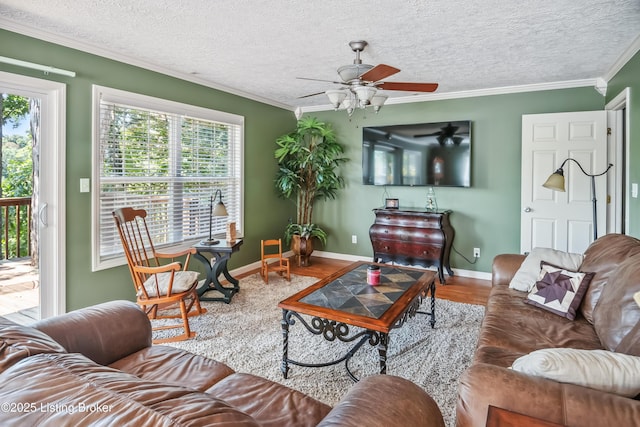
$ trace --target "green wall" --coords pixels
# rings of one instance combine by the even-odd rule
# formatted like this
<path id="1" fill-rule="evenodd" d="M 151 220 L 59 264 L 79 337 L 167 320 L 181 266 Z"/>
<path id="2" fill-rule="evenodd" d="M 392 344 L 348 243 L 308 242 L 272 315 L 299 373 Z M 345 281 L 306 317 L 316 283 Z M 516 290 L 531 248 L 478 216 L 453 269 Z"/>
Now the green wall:
<path id="1" fill-rule="evenodd" d="M 271 182 L 276 170 L 276 162 L 264 159 L 273 159 L 274 139 L 295 127 L 295 118 L 292 112 L 161 74 L 3 30 L 0 30 L 0 55 L 74 71 L 78 76 L 71 78 L 0 64 L 1 71 L 67 83 L 66 164 L 66 303 L 69 310 L 112 299 L 134 299 L 133 288 L 127 268 L 121 267 L 91 273 L 91 193 L 79 193 L 79 178 L 91 177 L 91 133 L 92 83 L 245 116 L 245 193 L 244 197 L 245 211 L 244 243 L 240 251 L 231 258 L 230 267 L 235 268 L 259 260 L 259 239 L 275 236 L 283 230 L 287 220 L 294 212 L 290 204 L 276 198 Z M 199 263 L 195 260 L 191 265 L 195 267 Z"/>
<path id="2" fill-rule="evenodd" d="M 608 83 L 607 97 L 607 103 L 628 87 L 632 93 L 627 101 L 627 108 L 630 115 L 630 135 L 628 143 L 629 145 L 629 179 L 631 183 L 640 183 L 640 170 L 637 166 L 640 162 L 640 52 L 638 52 L 625 65 Z M 629 198 L 629 210 L 630 216 L 627 233 L 640 238 L 640 199 L 636 198 Z"/>
<path id="3" fill-rule="evenodd" d="M 373 256 L 367 230 L 374 220 L 372 209 L 382 206 L 386 188 L 362 185 L 361 150 L 362 126 L 461 120 L 472 120 L 472 186 L 468 188 L 435 188 L 439 208 L 452 210 L 451 221 L 456 233 L 453 246 L 468 259 L 473 259 L 473 247 L 481 247 L 481 256 L 474 266 L 452 251 L 451 267 L 490 273 L 493 256 L 500 253 L 517 253 L 520 249 L 520 206 L 521 118 L 522 114 L 599 110 L 604 108 L 605 100 L 593 87 L 477 97 L 384 106 L 377 115 L 369 111 L 357 110 L 350 119 L 344 111 L 313 113 L 318 117 L 333 124 L 341 140 L 347 147 L 347 156 L 352 160 L 342 169 L 348 185 L 337 201 L 329 201 L 316 206 L 314 221 L 327 229 L 329 236 L 326 251 Z M 427 187 L 386 187 L 389 197 L 399 198 L 401 206 L 424 207 Z M 351 244 L 352 234 L 358 235 L 358 245 Z"/>
<path id="4" fill-rule="evenodd" d="M 334 125 L 351 161 L 343 167 L 348 187 L 336 199 L 316 206 L 314 220 L 330 232 L 326 251 L 370 257 L 372 253 L 367 231 L 374 218 L 371 210 L 382 205 L 385 197 L 398 197 L 403 206 L 423 207 L 427 188 L 387 187 L 387 196 L 382 187 L 361 185 L 361 135 L 363 126 L 458 120 L 472 120 L 472 188 L 435 188 L 439 207 L 453 210 L 451 220 L 456 232 L 454 247 L 468 258 L 472 258 L 472 247 L 481 247 L 482 256 L 474 266 L 452 253 L 452 267 L 489 273 L 492 259 L 497 253 L 519 252 L 520 228 L 520 171 L 521 115 L 527 114 L 604 109 L 605 99 L 590 87 L 580 88 L 467 98 L 385 106 L 379 114 L 358 111 L 350 118 L 343 112 L 321 112 L 312 114 Z M 91 273 L 91 205 L 90 194 L 79 192 L 79 178 L 91 177 L 91 84 L 97 84 L 245 116 L 245 245 L 231 260 L 231 269 L 259 260 L 259 239 L 281 234 L 288 218 L 294 215 L 293 205 L 274 196 L 272 181 L 277 166 L 273 159 L 274 139 L 294 128 L 296 120 L 289 111 L 139 68 L 0 29 L 0 55 L 76 71 L 77 77 L 67 78 L 0 64 L 1 71 L 64 82 L 67 86 L 67 139 L 66 144 L 67 306 L 69 310 L 100 302 L 119 298 L 132 299 L 132 287 L 127 268 L 123 267 Z M 609 83 L 608 101 L 628 85 L 637 91 L 639 85 L 640 55 L 636 55 Z M 631 96 L 632 164 L 640 160 L 640 145 L 632 138 L 640 134 L 640 100 Z M 633 198 L 631 234 L 640 235 L 639 203 Z M 640 181 L 640 171 L 631 168 L 631 182 Z M 358 235 L 358 244 L 351 244 L 352 234 Z"/>

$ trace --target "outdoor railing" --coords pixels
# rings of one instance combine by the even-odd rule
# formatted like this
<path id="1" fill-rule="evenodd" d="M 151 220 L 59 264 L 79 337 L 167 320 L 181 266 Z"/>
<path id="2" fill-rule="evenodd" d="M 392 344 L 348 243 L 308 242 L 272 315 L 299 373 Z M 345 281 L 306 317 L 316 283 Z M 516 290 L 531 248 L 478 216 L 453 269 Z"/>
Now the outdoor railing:
<path id="1" fill-rule="evenodd" d="M 0 249 L 0 259 L 5 259 L 18 258 L 31 255 L 30 235 L 31 233 L 31 197 L 15 197 L 11 198 L 0 198 L 1 239 L 2 245 Z"/>

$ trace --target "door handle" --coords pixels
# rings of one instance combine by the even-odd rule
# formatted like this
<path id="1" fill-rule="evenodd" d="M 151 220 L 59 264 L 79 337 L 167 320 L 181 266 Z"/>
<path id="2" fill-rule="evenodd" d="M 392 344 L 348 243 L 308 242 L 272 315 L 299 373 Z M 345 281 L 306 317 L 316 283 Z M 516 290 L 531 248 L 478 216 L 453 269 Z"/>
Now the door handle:
<path id="1" fill-rule="evenodd" d="M 524 210 L 524 212 L 528 213 L 533 211 L 532 210 L 530 207 L 526 207 Z"/>
<path id="2" fill-rule="evenodd" d="M 40 209 L 38 215 L 40 221 L 43 226 L 46 227 L 48 226 L 47 221 L 47 214 L 46 216 L 47 211 L 47 207 L 48 207 L 47 203 L 44 203 Z"/>

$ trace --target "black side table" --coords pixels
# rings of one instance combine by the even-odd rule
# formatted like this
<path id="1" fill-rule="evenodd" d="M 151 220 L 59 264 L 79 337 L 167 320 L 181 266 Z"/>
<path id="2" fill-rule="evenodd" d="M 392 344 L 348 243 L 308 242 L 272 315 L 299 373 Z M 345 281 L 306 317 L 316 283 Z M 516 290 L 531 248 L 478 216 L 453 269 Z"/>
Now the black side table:
<path id="1" fill-rule="evenodd" d="M 193 246 L 197 251 L 194 257 L 204 264 L 207 276 L 203 283 L 197 288 L 197 292 L 201 301 L 222 301 L 228 304 L 235 293 L 239 292 L 239 281 L 230 275 L 227 267 L 227 263 L 233 253 L 238 251 L 243 242 L 240 238 L 232 242 L 221 240 L 217 244 L 211 245 L 203 245 L 199 243 Z M 203 295 L 209 291 L 219 291 L 223 296 L 221 297 L 208 297 Z M 221 273 L 233 286 L 223 286 L 218 279 Z M 204 255 L 204 253 L 212 254 L 209 260 Z"/>

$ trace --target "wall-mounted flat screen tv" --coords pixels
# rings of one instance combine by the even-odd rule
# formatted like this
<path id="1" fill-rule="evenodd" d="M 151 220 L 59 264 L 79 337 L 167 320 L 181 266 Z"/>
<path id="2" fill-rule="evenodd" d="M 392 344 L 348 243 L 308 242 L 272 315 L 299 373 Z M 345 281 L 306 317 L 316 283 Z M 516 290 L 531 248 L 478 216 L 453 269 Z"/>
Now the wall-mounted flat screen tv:
<path id="1" fill-rule="evenodd" d="M 366 127 L 363 128 L 363 184 L 368 185 L 411 186 L 437 186 L 470 187 L 471 165 L 471 121 L 443 122 Z"/>

